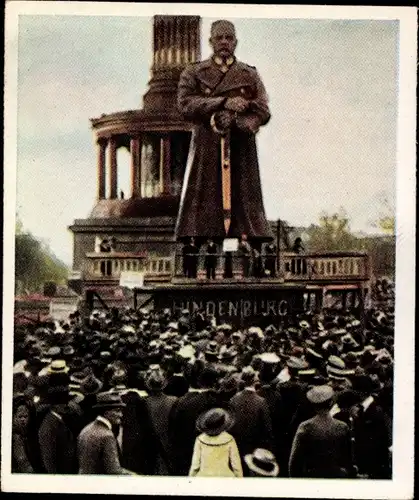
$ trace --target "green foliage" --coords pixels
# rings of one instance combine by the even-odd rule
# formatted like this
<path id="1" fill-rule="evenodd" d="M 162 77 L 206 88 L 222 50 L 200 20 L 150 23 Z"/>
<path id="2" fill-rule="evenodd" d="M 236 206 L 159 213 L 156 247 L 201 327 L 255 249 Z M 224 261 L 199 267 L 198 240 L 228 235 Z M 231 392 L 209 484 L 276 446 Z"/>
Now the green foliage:
<path id="1" fill-rule="evenodd" d="M 52 252 L 47 245 L 39 241 L 30 233 L 24 230 L 19 219 L 16 224 L 15 245 L 15 273 L 18 292 L 26 290 L 33 292 L 40 292 L 45 281 L 53 281 L 59 284 L 64 284 L 67 278 L 68 272 L 67 266 L 58 259 Z"/>
<path id="2" fill-rule="evenodd" d="M 360 240 L 351 232 L 349 220 L 344 210 L 342 208 L 339 213 L 332 214 L 322 213 L 318 225 L 312 224 L 307 230 L 308 237 L 307 248 L 310 251 L 333 251 L 340 250 L 345 251 L 356 250 L 360 250 Z"/>
<path id="3" fill-rule="evenodd" d="M 381 218 L 377 223 L 377 227 L 381 227 L 383 235 L 361 237 L 354 235 L 351 231 L 349 220 L 342 208 L 339 213 L 331 214 L 323 213 L 320 217 L 319 223 L 315 225 L 311 225 L 306 231 L 308 238 L 306 245 L 306 250 L 310 252 L 345 251 L 365 251 L 370 255 L 374 274 L 378 276 L 385 275 L 394 276 L 395 270 L 395 248 L 394 225 L 394 216 L 392 222 L 386 219 L 382 219 L 383 225 L 381 225 Z"/>

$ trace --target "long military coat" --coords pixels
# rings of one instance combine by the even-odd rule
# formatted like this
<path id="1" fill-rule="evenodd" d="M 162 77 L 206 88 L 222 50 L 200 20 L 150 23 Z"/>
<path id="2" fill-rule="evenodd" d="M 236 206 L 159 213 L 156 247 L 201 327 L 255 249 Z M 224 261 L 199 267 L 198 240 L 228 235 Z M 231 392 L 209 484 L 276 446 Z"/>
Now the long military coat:
<path id="1" fill-rule="evenodd" d="M 192 236 L 219 240 L 225 237 L 239 237 L 244 232 L 251 238 L 271 239 L 272 235 L 265 214 L 262 196 L 255 134 L 233 125 L 231 129 L 231 223 L 228 235 L 226 235 L 223 221 L 220 136 L 211 126 L 210 121 L 213 114 L 223 109 L 226 98 L 240 96 L 252 101 L 251 106 L 245 113 L 256 118 L 259 126 L 266 124 L 270 118 L 266 92 L 262 82 L 255 68 L 236 60 L 225 74 L 211 58 L 187 67 L 181 75 L 178 90 L 178 107 L 184 118 L 196 124 L 192 137 L 182 193 L 176 232 L 178 238 Z"/>

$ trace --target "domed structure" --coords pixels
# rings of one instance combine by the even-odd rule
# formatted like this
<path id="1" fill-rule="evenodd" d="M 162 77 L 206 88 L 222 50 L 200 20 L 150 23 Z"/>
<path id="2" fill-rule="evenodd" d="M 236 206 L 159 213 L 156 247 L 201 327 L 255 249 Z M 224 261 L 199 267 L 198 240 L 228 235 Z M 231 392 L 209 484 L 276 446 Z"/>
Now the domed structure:
<path id="1" fill-rule="evenodd" d="M 80 275 L 86 289 L 117 286 L 121 270 L 147 270 L 158 278 L 168 276 L 171 271 L 175 249 L 174 230 L 178 211 L 192 128 L 179 114 L 176 106 L 177 86 L 180 75 L 185 66 L 200 59 L 200 26 L 201 20 L 199 16 L 153 16 L 153 57 L 149 87 L 143 98 L 143 108 L 106 114 L 90 120 L 97 146 L 97 200 L 87 219 L 76 220 L 70 228 L 74 235 L 73 274 Z M 117 154 L 119 148 L 124 148 L 130 152 L 130 193 L 121 193 L 118 186 L 118 169 Z M 110 255 L 100 251 L 101 242 L 110 240 L 114 241 L 112 251 L 119 255 L 109 265 Z"/>

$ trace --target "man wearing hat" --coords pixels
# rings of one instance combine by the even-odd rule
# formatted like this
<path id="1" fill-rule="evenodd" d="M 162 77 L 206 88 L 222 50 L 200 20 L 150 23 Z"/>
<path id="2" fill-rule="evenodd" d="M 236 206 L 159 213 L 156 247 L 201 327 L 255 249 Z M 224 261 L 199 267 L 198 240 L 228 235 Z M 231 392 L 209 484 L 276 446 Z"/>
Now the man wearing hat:
<path id="1" fill-rule="evenodd" d="M 236 421 L 231 431 L 236 440 L 241 456 L 252 452 L 259 447 L 273 449 L 273 438 L 271 417 L 267 401 L 256 393 L 255 385 L 257 380 L 257 373 L 252 367 L 248 366 L 243 369 L 241 375 L 241 380 L 245 388 L 230 399 L 230 407 L 233 409 Z"/>
<path id="2" fill-rule="evenodd" d="M 292 444 L 293 435 L 290 430 L 292 421 L 298 409 L 304 402 L 306 393 L 309 385 L 301 380 L 300 381 L 299 372 L 309 369 L 309 365 L 305 360 L 300 357 L 294 356 L 289 356 L 284 369 L 280 374 L 280 379 L 277 387 L 280 393 L 281 401 L 281 409 L 278 420 L 275 425 L 279 433 L 277 440 L 280 444 L 277 454 L 281 476 L 286 475 L 288 468 L 289 457 Z"/>
<path id="3" fill-rule="evenodd" d="M 368 375 L 361 375 L 353 378 L 353 388 L 361 400 L 356 417 L 354 420 L 355 440 L 356 458 L 360 473 L 366 475 L 371 479 L 391 479 L 391 459 L 389 450 L 392 444 L 392 430 L 391 421 L 387 419 L 379 400 L 379 396 L 381 389 L 379 381 Z"/>
<path id="4" fill-rule="evenodd" d="M 303 422 L 299 426 L 293 441 L 289 463 L 289 476 L 301 478 L 349 478 L 352 473 L 352 463 L 350 433 L 349 428 L 344 422 L 335 419 L 329 414 L 334 401 L 334 391 L 329 385 L 315 386 L 307 392 L 307 398 L 314 407 L 316 416 Z"/>
<path id="5" fill-rule="evenodd" d="M 96 408 L 99 414 L 96 419 L 84 428 L 79 435 L 77 445 L 79 464 L 79 474 L 106 474 L 129 475 L 135 474 L 121 467 L 120 462 L 118 446 L 116 439 L 112 431 L 112 425 L 120 425 L 122 417 L 122 410 L 125 406 L 120 397 L 117 393 L 111 393 L 107 392 L 98 394 Z"/>
<path id="6" fill-rule="evenodd" d="M 42 463 L 45 472 L 51 474 L 73 474 L 77 473 L 76 438 L 74 430 L 76 425 L 74 412 L 69 407 L 70 396 L 69 385 L 63 381 L 53 385 L 47 379 L 47 401 L 50 406 L 40 425 L 38 432 L 38 440 Z M 47 374 L 46 379 L 50 378 Z"/>
<path id="7" fill-rule="evenodd" d="M 154 474 L 159 475 L 170 475 L 173 469 L 173 461 L 172 452 L 169 439 L 169 416 L 173 406 L 177 399 L 177 397 L 164 394 L 163 391 L 168 383 L 165 375 L 159 365 L 151 365 L 145 377 L 145 385 L 148 392 L 148 396 L 145 400 L 146 405 L 155 437 L 157 450 L 156 463 Z"/>
<path id="8" fill-rule="evenodd" d="M 175 455 L 174 464 L 175 466 L 174 475 L 187 475 L 188 473 L 194 445 L 197 436 L 196 425 L 196 421 L 199 415 L 212 408 L 220 406 L 220 399 L 216 390 L 219 376 L 217 371 L 210 367 L 205 367 L 202 371 L 199 378 L 200 391 L 188 392 L 177 400 L 172 409 L 169 419 L 169 433 Z"/>
<path id="9" fill-rule="evenodd" d="M 278 388 L 276 377 L 280 368 L 280 359 L 274 352 L 267 352 L 261 354 L 259 357 L 261 363 L 259 373 L 260 388 L 258 389 L 257 393 L 266 400 L 270 412 L 274 443 L 273 451 L 277 455 L 282 445 L 281 438 L 282 428 L 281 430 L 282 412 L 283 406 L 280 392 Z"/>

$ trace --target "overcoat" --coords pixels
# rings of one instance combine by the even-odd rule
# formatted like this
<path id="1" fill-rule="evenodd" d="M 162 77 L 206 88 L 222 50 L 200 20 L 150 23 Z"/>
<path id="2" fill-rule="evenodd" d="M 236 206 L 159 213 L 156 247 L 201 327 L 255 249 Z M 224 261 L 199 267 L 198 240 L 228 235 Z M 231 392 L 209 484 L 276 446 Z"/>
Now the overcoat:
<path id="1" fill-rule="evenodd" d="M 244 232 L 251 238 L 272 239 L 272 233 L 266 218 L 263 203 L 255 134 L 232 125 L 231 132 L 231 224 L 227 236 L 224 229 L 222 198 L 222 182 L 220 160 L 220 135 L 214 131 L 210 123 L 213 114 L 223 109 L 227 97 L 241 96 L 251 101 L 251 107 L 244 113 L 254 116 L 260 126 L 266 124 L 270 118 L 266 91 L 256 69 L 237 60 L 233 63 L 227 73 L 223 73 L 214 61 L 210 58 L 187 67 L 181 74 L 178 89 L 178 107 L 184 118 L 195 124 L 190 147 L 188 160 L 182 192 L 176 231 L 178 239 L 192 236 L 219 240 L 228 236 L 238 238 Z"/>
<path id="2" fill-rule="evenodd" d="M 163 394 L 158 394 L 156 395 L 149 395 L 145 400 L 150 417 L 151 423 L 153 427 L 156 439 L 156 443 L 157 453 L 155 471 L 155 475 L 170 475 L 173 467 L 173 458 L 169 438 L 169 416 L 177 397 Z"/>
<path id="3" fill-rule="evenodd" d="M 240 456 L 238 450 L 237 445 L 232 435 L 225 431 L 216 436 L 211 436 L 204 433 L 199 435 L 196 439 L 189 474 L 191 476 L 214 477 L 242 477 L 243 475 Z"/>
<path id="4" fill-rule="evenodd" d="M 374 400 L 364 411 L 361 405 L 361 410 L 358 416 L 355 420 L 355 449 L 357 465 L 360 473 L 367 474 L 370 479 L 391 479 L 391 459 L 389 449 L 392 443 L 391 434 L 391 422 L 386 416 L 381 406 Z"/>
<path id="5" fill-rule="evenodd" d="M 220 401 L 216 392 L 212 390 L 208 390 L 201 392 L 189 392 L 177 400 L 172 409 L 169 419 L 169 433 L 172 447 L 175 454 L 175 475 L 187 475 L 190 466 L 195 440 L 199 433 L 196 431 L 196 422 L 198 417 L 204 412 L 212 408 L 220 406 Z"/>
<path id="6" fill-rule="evenodd" d="M 118 448 L 116 439 L 112 431 L 102 421 L 94 420 L 83 429 L 79 435 L 77 445 L 79 464 L 79 474 L 115 474 L 120 475 L 130 474 L 120 465 Z"/>
<path id="7" fill-rule="evenodd" d="M 230 407 L 234 410 L 235 423 L 230 432 L 235 437 L 241 456 L 252 453 L 257 448 L 263 448 L 272 450 L 273 446 L 272 423 L 268 405 L 265 399 L 252 390 L 245 389 L 231 398 L 230 402 Z"/>
<path id="8" fill-rule="evenodd" d="M 303 478 L 344 478 L 350 476 L 352 465 L 350 437 L 349 428 L 345 423 L 333 418 L 328 414 L 324 416 L 317 416 L 301 423 L 298 429 L 293 441 L 289 463 L 289 476 Z"/>
<path id="9" fill-rule="evenodd" d="M 77 465 L 76 440 L 73 433 L 65 422 L 63 417 L 54 412 L 48 412 L 43 420 L 38 432 L 38 436 L 42 462 L 46 473 L 55 474 L 73 474 L 77 473 Z"/>

